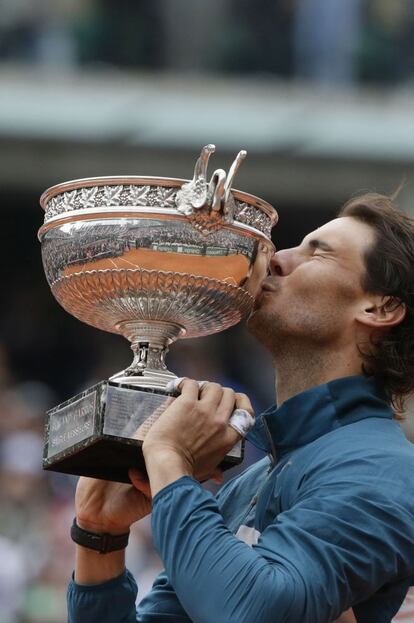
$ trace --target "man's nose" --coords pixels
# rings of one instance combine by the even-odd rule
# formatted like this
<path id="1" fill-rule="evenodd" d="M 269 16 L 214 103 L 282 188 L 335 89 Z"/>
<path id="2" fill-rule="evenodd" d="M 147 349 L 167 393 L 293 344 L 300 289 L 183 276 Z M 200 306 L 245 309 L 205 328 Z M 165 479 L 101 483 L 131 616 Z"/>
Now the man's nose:
<path id="1" fill-rule="evenodd" d="M 286 276 L 292 272 L 300 262 L 300 257 L 295 247 L 290 249 L 284 249 L 279 251 L 275 253 L 271 259 L 270 264 L 270 271 L 271 275 Z"/>

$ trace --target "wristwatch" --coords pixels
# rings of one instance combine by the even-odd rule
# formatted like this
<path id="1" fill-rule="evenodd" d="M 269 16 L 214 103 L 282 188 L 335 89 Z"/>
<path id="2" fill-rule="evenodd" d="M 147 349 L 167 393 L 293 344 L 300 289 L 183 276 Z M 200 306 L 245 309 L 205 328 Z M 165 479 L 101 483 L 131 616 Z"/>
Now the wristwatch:
<path id="1" fill-rule="evenodd" d="M 94 533 L 83 529 L 78 526 L 75 518 L 72 525 L 70 533 L 72 540 L 76 543 L 82 546 L 96 551 L 102 554 L 108 553 L 126 548 L 129 538 L 129 531 L 126 533 L 118 535 L 113 535 L 109 533 Z"/>

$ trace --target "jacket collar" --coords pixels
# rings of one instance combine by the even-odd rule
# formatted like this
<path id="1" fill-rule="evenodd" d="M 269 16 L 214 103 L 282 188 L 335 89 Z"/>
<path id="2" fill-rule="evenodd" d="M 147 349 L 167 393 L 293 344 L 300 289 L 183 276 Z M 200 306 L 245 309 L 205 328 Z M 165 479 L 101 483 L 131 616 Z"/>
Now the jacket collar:
<path id="1" fill-rule="evenodd" d="M 257 418 L 255 426 L 247 438 L 258 447 L 279 457 L 290 450 L 307 444 L 327 433 L 342 426 L 370 417 L 393 418 L 393 413 L 383 391 L 375 377 L 357 376 L 349 376 L 332 381 L 305 391 L 290 398 L 278 408 L 274 405 Z"/>

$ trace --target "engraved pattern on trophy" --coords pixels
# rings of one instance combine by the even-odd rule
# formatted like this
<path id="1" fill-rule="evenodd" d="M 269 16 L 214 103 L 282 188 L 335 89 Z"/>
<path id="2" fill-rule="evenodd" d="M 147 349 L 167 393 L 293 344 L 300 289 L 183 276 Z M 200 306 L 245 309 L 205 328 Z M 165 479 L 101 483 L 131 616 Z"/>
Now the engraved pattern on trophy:
<path id="1" fill-rule="evenodd" d="M 151 320 L 169 322 L 182 327 L 182 337 L 198 337 L 222 330 L 238 322 L 251 309 L 252 296 L 244 290 L 223 282 L 203 277 L 170 272 L 125 269 L 121 270 L 103 270 L 78 273 L 59 279 L 52 285 L 52 290 L 59 303 L 68 311 L 84 322 L 110 332 L 123 334 L 122 323 L 129 321 L 146 321 Z"/>
<path id="2" fill-rule="evenodd" d="M 64 309 L 83 322 L 105 331 L 120 334 L 130 341 L 134 357 L 127 369 L 50 411 L 44 466 L 62 471 L 126 481 L 128 461 L 142 462 L 124 448 L 138 442 L 122 432 L 138 426 L 143 433 L 158 414 L 168 395 L 164 388 L 174 374 L 167 369 L 165 359 L 169 346 L 177 339 L 201 336 L 221 331 L 239 322 L 252 308 L 258 285 L 265 276 L 273 247 L 270 237 L 271 226 L 277 222 L 277 211 L 263 200 L 232 188 L 234 177 L 247 152 L 240 151 L 227 174 L 223 169 L 216 169 L 208 181 L 207 166 L 215 147 L 208 145 L 203 148 L 195 166 L 192 180 L 133 176 L 75 180 L 52 187 L 42 195 L 41 204 L 45 211 L 45 223 L 39 230 L 45 274 L 54 296 Z M 96 397 L 92 424 L 74 424 L 90 403 L 92 393 Z M 97 447 L 101 442 L 117 464 L 109 466 Z M 58 438 L 58 419 L 68 423 Z M 239 461 L 241 450 L 231 456 Z M 122 439 L 123 451 L 116 444 Z"/>
<path id="3" fill-rule="evenodd" d="M 147 185 L 143 186 L 125 184 L 113 187 L 119 200 L 116 204 L 105 204 L 107 194 L 104 189 L 109 187 L 102 187 L 96 186 L 91 189 L 74 190 L 56 195 L 49 200 L 45 213 L 45 223 L 53 218 L 71 211 L 101 207 L 105 205 L 111 205 L 119 208 L 144 207 L 153 207 L 176 210 L 177 187 L 164 187 Z M 273 218 L 258 208 L 236 198 L 237 190 L 233 196 L 233 215 L 234 221 L 253 227 L 270 238 L 271 230 L 275 223 Z M 89 195 L 81 191 L 92 190 L 93 192 Z"/>

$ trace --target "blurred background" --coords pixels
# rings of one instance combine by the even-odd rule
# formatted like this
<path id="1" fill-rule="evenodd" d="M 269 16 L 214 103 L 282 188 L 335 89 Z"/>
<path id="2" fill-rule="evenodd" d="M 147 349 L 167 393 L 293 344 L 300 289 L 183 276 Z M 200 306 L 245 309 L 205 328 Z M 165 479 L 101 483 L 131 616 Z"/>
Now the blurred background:
<path id="1" fill-rule="evenodd" d="M 73 545 L 67 533 L 73 517 L 74 477 L 41 472 L 43 416 L 47 409 L 129 364 L 132 356 L 124 339 L 87 327 L 64 312 L 55 302 L 44 278 L 36 232 L 43 221 L 38 199 L 45 187 L 73 178 L 125 174 L 190 178 L 201 146 L 212 141 L 217 147 L 213 166 L 228 168 L 238 150 L 245 147 L 249 154 L 237 177 L 236 187 L 262 197 L 275 205 L 281 218 L 272 235 L 277 248 L 297 244 L 306 233 L 333 217 L 343 202 L 356 193 L 371 190 L 390 194 L 404 181 L 399 200 L 404 210 L 414 213 L 414 0 L 219 0 L 0 0 L 0 190 L 2 273 L 0 329 L 0 623 L 62 623 L 66 621 L 65 590 L 73 565 Z M 273 402 L 273 379 L 269 357 L 240 326 L 218 335 L 176 344 L 169 356 L 169 367 L 179 375 L 216 380 L 249 393 L 258 412 Z M 135 526 L 128 563 L 138 579 L 141 597 L 148 589 L 161 563 L 152 548 L 148 520 Z M 248 445 L 245 465 L 259 457 L 256 450 Z M 408 413 L 406 427 L 412 427 Z"/>

